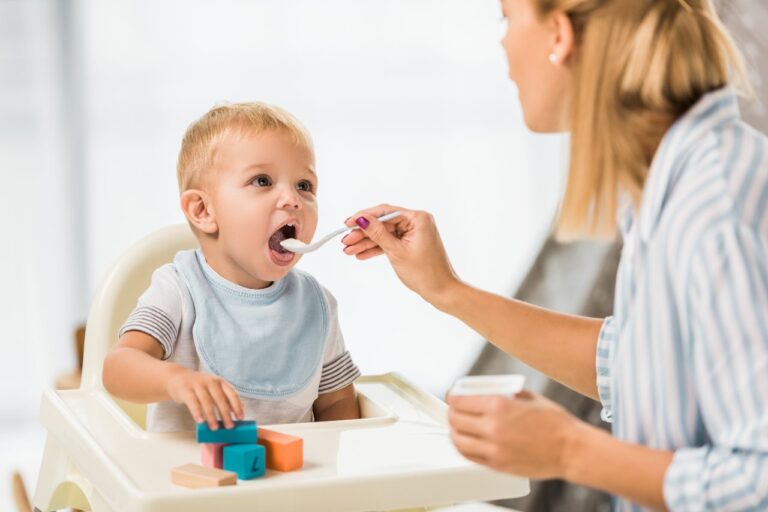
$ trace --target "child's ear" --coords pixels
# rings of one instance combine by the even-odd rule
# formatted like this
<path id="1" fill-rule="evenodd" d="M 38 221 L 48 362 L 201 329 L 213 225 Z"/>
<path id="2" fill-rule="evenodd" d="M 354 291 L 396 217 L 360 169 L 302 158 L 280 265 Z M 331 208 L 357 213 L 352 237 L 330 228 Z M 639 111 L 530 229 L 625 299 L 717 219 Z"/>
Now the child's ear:
<path id="1" fill-rule="evenodd" d="M 210 198 L 205 191 L 194 189 L 188 189 L 181 194 L 180 201 L 182 210 L 189 221 L 194 226 L 201 231 L 208 234 L 215 234 L 218 229 L 217 223 Z"/>

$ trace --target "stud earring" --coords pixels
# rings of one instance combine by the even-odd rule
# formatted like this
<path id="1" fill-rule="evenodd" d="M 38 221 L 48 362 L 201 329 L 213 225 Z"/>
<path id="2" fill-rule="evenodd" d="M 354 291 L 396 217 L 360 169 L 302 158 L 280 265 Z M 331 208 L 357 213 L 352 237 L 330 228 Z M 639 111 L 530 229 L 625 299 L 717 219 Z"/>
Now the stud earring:
<path id="1" fill-rule="evenodd" d="M 558 60 L 557 54 L 553 52 L 554 53 L 549 54 L 548 58 L 551 63 L 553 64 L 557 64 Z"/>

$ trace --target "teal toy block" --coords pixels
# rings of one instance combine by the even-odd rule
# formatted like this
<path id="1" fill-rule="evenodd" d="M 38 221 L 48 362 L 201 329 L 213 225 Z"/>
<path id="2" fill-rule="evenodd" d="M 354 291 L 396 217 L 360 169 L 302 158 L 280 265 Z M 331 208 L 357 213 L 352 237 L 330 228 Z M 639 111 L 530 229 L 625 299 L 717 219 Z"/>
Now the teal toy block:
<path id="1" fill-rule="evenodd" d="M 225 429 L 223 422 L 219 421 L 219 426 L 218 430 L 211 430 L 207 423 L 198 423 L 196 427 L 196 435 L 198 443 L 256 443 L 258 438 L 256 421 L 235 421 L 235 426 L 231 429 Z"/>
<path id="2" fill-rule="evenodd" d="M 237 474 L 239 479 L 244 480 L 249 480 L 265 475 L 266 451 L 264 446 L 256 444 L 233 444 L 223 447 L 223 469 Z"/>

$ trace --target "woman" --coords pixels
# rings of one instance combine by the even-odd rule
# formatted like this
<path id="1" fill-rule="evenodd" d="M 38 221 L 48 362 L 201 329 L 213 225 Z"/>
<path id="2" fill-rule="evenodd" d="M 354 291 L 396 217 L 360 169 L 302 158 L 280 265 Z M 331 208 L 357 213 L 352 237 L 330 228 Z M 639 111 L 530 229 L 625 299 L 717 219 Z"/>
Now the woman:
<path id="1" fill-rule="evenodd" d="M 451 438 L 465 457 L 500 470 L 536 478 L 561 478 L 618 495 L 617 508 L 634 509 L 640 506 L 681 510 L 768 509 L 768 141 L 741 121 L 732 87 L 739 76 L 741 59 L 708 0 L 501 0 L 509 31 L 501 42 L 507 54 L 511 79 L 517 83 L 527 126 L 538 132 L 570 131 L 572 151 L 568 183 L 557 228 L 560 236 L 613 234 L 617 220 L 624 238 L 613 317 L 593 319 L 560 314 L 474 289 L 454 275 L 431 215 L 386 205 L 359 212 L 346 222 L 364 228 L 345 237 L 345 252 L 362 260 L 385 253 L 401 281 L 439 309 L 460 319 L 498 347 L 579 392 L 602 402 L 604 419 L 612 422 L 612 436 L 577 420 L 556 404 L 527 391 L 510 400 L 498 397 L 449 397 Z M 406 213 L 384 226 L 375 217 L 397 209 Z"/>

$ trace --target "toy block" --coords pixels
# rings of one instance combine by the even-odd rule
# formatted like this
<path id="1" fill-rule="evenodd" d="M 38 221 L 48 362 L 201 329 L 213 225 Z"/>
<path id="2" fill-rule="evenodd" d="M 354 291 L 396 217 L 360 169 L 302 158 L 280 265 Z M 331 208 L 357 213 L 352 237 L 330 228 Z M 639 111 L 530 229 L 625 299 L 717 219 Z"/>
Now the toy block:
<path id="1" fill-rule="evenodd" d="M 303 439 L 298 437 L 278 432 L 264 429 L 260 429 L 258 443 L 266 448 L 266 466 L 270 469 L 287 472 L 301 468 L 303 464 Z"/>
<path id="2" fill-rule="evenodd" d="M 257 427 L 255 421 L 235 421 L 235 426 L 231 429 L 225 429 L 223 422 L 219 421 L 219 428 L 216 430 L 211 430 L 206 422 L 196 424 L 196 434 L 198 443 L 256 443 L 257 439 Z"/>
<path id="3" fill-rule="evenodd" d="M 201 451 L 201 462 L 203 466 L 208 467 L 222 469 L 223 467 L 223 447 L 228 445 L 228 443 L 200 443 Z"/>
<path id="4" fill-rule="evenodd" d="M 231 444 L 223 448 L 223 469 L 236 473 L 239 479 L 244 480 L 248 480 L 265 475 L 265 447 L 254 443 L 255 444 Z"/>
<path id="5" fill-rule="evenodd" d="M 171 479 L 173 483 L 181 486 L 192 488 L 217 487 L 221 486 L 234 485 L 237 483 L 237 476 L 234 472 L 192 464 L 186 464 L 172 469 L 171 474 Z"/>

